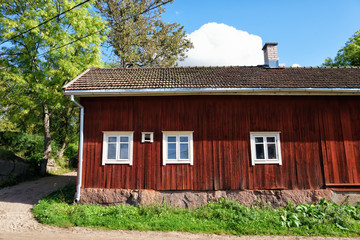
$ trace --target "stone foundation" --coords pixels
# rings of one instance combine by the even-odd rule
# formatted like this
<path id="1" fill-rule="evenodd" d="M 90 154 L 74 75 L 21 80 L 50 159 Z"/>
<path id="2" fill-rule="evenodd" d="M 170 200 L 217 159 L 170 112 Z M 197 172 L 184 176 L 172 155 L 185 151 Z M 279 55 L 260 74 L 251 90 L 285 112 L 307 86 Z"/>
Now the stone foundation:
<path id="1" fill-rule="evenodd" d="M 223 198 L 236 201 L 248 206 L 256 204 L 263 204 L 270 205 L 275 207 L 280 206 L 285 206 L 289 200 L 290 201 L 295 204 L 310 202 L 316 202 L 323 198 L 330 200 L 332 200 L 332 191 L 327 189 L 315 190 L 242 190 L 220 191 L 166 191 L 144 190 L 112 189 L 103 189 L 87 188 L 81 190 L 80 204 L 120 205 L 118 204 L 136 205 L 147 205 L 157 203 L 162 204 L 166 202 L 166 204 L 176 207 L 193 209 L 205 205 L 210 202 Z"/>
<path id="2" fill-rule="evenodd" d="M 26 161 L 22 159 L 17 157 L 14 159 L 10 159 L 12 160 L 6 159 L 0 159 L 0 183 L 10 178 L 12 174 L 17 177 L 18 176 L 25 175 L 27 172 L 29 168 L 29 164 L 25 162 Z"/>
<path id="3" fill-rule="evenodd" d="M 332 191 L 332 199 L 335 203 L 339 204 L 343 204 L 356 205 L 360 200 L 360 191 L 334 191 L 336 190 Z"/>

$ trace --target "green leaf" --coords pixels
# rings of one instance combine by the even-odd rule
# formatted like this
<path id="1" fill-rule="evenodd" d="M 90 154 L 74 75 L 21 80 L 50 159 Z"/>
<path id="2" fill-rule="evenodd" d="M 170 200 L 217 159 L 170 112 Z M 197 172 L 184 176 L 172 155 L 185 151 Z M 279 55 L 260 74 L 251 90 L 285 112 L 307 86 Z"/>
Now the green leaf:
<path id="1" fill-rule="evenodd" d="M 95 6 L 106 19 L 109 30 L 109 44 L 114 48 L 113 52 L 115 56 L 114 62 L 109 64 L 111 66 L 118 66 L 122 67 L 133 66 L 146 66 L 150 67 L 159 66 L 174 66 L 177 60 L 184 60 L 186 56 L 186 52 L 193 47 L 192 43 L 186 37 L 186 33 L 181 25 L 176 23 L 166 23 L 161 20 L 161 14 L 165 11 L 163 6 L 173 1 L 165 0 L 98 0 Z"/>
<path id="2" fill-rule="evenodd" d="M 326 58 L 324 64 L 323 62 L 323 66 L 330 66 L 334 67 L 343 66 L 360 66 L 360 30 L 359 30 L 348 40 L 343 48 L 339 50 L 335 58 L 334 59 L 328 58 Z"/>
<path id="3" fill-rule="evenodd" d="M 81 1 L 69 0 L 60 1 L 55 0 L 43 1 L 33 1 L 19 0 L 15 2 L 0 0 L 0 11 L 3 17 L 0 18 L 0 39 L 9 41 L 2 45 L 0 51 L 0 93 L 0 108 L 2 116 L 20 131 L 32 134 L 51 134 L 51 139 L 60 145 L 65 142 L 70 143 L 76 139 L 77 125 L 77 110 L 68 99 L 63 97 L 62 88 L 66 83 L 91 66 L 101 66 L 100 46 L 106 37 L 100 34 L 99 29 L 105 34 L 105 23 L 98 14 L 91 10 L 92 6 L 88 4 L 81 5 L 53 20 L 38 27 L 36 26 L 79 3 Z M 45 108 L 49 111 L 50 125 L 47 129 L 44 123 Z M 91 34 L 91 37 L 78 39 Z M 26 30 L 37 27 L 30 31 Z"/>

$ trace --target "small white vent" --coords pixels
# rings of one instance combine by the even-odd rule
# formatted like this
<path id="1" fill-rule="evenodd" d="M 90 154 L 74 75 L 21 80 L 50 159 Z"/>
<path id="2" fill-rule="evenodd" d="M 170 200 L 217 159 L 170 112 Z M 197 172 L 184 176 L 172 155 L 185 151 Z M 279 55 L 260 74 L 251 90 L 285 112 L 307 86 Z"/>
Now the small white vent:
<path id="1" fill-rule="evenodd" d="M 140 142 L 144 143 L 149 142 L 147 143 L 152 143 L 153 141 L 153 132 L 142 132 L 142 141 Z"/>

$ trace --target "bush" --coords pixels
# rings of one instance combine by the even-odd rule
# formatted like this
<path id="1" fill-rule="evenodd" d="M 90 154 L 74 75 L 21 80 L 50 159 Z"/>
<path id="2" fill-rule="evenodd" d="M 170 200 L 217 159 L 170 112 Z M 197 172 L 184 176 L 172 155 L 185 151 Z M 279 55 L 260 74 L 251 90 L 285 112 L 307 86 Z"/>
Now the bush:
<path id="1" fill-rule="evenodd" d="M 64 155 L 67 159 L 71 160 L 74 156 L 77 156 L 78 152 L 78 141 L 74 142 L 76 143 L 70 143 L 66 149 L 64 153 Z"/>
<path id="2" fill-rule="evenodd" d="M 32 135 L 24 133 L 12 132 L 0 132 L 0 145 L 7 150 L 15 153 L 21 157 L 25 159 L 31 164 L 37 166 L 40 162 L 42 158 L 44 145 L 44 139 L 42 136 Z"/>

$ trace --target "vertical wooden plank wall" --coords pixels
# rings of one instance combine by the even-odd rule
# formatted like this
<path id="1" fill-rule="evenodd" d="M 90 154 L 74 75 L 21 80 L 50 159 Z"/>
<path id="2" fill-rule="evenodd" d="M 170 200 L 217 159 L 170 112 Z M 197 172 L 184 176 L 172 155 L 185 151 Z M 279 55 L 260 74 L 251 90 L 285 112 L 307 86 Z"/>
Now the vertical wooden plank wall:
<path id="1" fill-rule="evenodd" d="M 149 189 L 166 190 L 204 190 L 237 189 L 318 189 L 324 187 L 325 183 L 359 183 L 360 165 L 360 97 L 354 97 L 252 96 L 190 96 L 154 97 L 108 97 L 82 98 L 81 102 L 85 107 L 84 144 L 84 187 L 99 188 Z M 162 131 L 194 131 L 194 165 L 162 165 Z M 103 131 L 135 131 L 134 138 L 133 166 L 125 165 L 101 165 Z M 251 166 L 250 151 L 250 131 L 280 131 L 282 160 L 283 165 L 259 165 Z M 154 132 L 154 143 L 141 143 L 141 132 Z"/>

